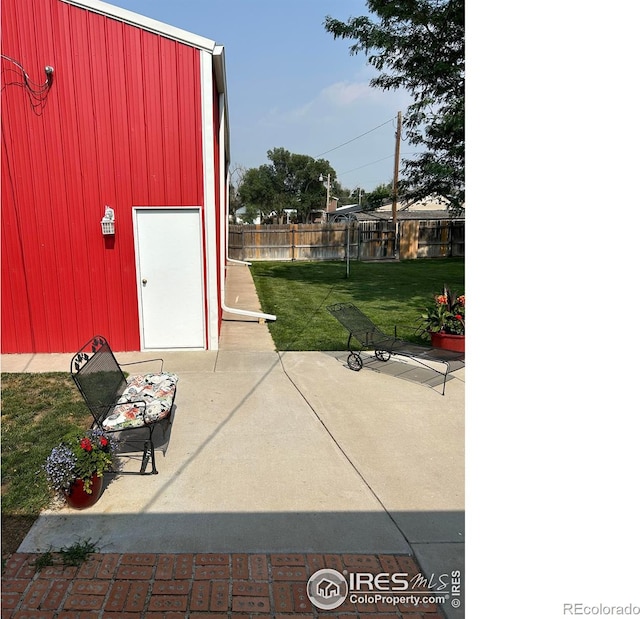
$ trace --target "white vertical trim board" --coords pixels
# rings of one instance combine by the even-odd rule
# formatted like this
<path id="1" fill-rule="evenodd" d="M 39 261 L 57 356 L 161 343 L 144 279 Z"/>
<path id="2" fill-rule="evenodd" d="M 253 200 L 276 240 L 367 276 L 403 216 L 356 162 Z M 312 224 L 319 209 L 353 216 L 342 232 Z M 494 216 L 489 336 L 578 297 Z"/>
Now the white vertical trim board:
<path id="1" fill-rule="evenodd" d="M 206 260 L 207 268 L 207 301 L 208 349 L 217 350 L 219 346 L 218 323 L 218 299 L 217 276 L 219 257 L 216 245 L 216 227 L 218 223 L 215 216 L 216 195 L 215 188 L 215 155 L 214 140 L 215 120 L 213 114 L 213 65 L 211 52 L 200 51 L 201 81 L 202 128 L 203 158 L 203 182 Z"/>

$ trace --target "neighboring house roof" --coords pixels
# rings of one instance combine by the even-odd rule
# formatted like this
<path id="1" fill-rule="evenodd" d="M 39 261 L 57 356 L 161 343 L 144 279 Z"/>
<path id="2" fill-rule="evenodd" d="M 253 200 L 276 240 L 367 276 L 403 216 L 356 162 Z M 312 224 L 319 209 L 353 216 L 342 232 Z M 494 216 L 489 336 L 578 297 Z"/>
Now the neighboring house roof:
<path id="1" fill-rule="evenodd" d="M 426 199 L 415 201 L 409 201 L 399 200 L 397 204 L 397 212 L 404 211 L 426 211 L 430 210 L 441 211 L 446 211 L 446 200 L 443 200 L 435 198 L 424 198 Z M 378 211 L 392 211 L 392 201 L 389 200 L 379 207 Z"/>
<path id="2" fill-rule="evenodd" d="M 358 212 L 362 210 L 362 206 L 356 203 L 357 204 L 345 205 L 337 208 L 333 211 L 327 213 L 327 215 L 331 216 L 334 218 L 351 213 Z"/>
<path id="3" fill-rule="evenodd" d="M 398 221 L 413 220 L 430 220 L 453 219 L 464 219 L 464 213 L 460 216 L 456 217 L 452 217 L 450 212 L 445 209 L 439 210 L 413 210 L 403 211 L 397 210 L 396 217 Z M 378 210 L 356 213 L 355 217 L 360 221 L 386 220 L 387 221 L 392 219 L 392 212 L 389 210 Z"/>
<path id="4" fill-rule="evenodd" d="M 446 209 L 442 201 L 435 199 L 426 199 L 421 201 L 411 202 L 398 202 L 396 209 L 396 217 L 397 221 L 406 220 L 427 220 L 452 219 L 451 212 Z M 390 201 L 375 210 L 363 211 L 361 206 L 357 204 L 345 205 L 328 214 L 332 220 L 345 218 L 345 216 L 355 217 L 358 221 L 391 220 L 393 215 L 392 210 L 392 202 Z M 464 219 L 464 212 L 453 219 Z"/>

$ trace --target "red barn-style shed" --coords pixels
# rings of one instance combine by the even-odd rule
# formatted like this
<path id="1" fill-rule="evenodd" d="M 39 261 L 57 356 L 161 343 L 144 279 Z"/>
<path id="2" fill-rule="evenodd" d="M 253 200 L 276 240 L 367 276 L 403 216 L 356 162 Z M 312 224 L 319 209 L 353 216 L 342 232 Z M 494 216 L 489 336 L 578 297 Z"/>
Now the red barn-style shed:
<path id="1" fill-rule="evenodd" d="M 106 336 L 115 351 L 154 349 L 217 349 L 223 302 L 229 149 L 224 48 L 215 42 L 96 0 L 2 0 L 2 189 L 2 353 L 73 352 L 96 333 Z"/>

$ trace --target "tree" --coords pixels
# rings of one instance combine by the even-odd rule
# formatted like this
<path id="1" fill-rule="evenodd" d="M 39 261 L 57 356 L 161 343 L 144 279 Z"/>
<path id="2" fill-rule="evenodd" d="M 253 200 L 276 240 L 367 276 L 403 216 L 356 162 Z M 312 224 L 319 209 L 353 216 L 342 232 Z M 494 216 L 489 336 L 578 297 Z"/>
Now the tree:
<path id="1" fill-rule="evenodd" d="M 276 202 L 275 190 L 271 171 L 269 166 L 265 164 L 257 168 L 252 168 L 247 170 L 242 180 L 242 184 L 238 188 L 238 195 L 243 206 L 253 214 L 258 212 L 263 220 L 268 215 L 274 210 Z"/>
<path id="2" fill-rule="evenodd" d="M 365 200 L 367 193 L 364 189 L 358 186 L 350 192 L 349 199 L 351 203 L 363 204 Z"/>
<path id="3" fill-rule="evenodd" d="M 238 192 L 244 206 L 254 205 L 260 209 L 264 216 L 270 216 L 272 212 L 280 224 L 284 221 L 285 209 L 295 209 L 298 214 L 297 221 L 309 221 L 311 210 L 324 208 L 326 201 L 326 187 L 320 179 L 321 174 L 324 178 L 331 174 L 332 186 L 335 182 L 335 172 L 328 161 L 290 152 L 280 147 L 269 150 L 267 155 L 271 163 L 247 170 Z"/>
<path id="4" fill-rule="evenodd" d="M 351 189 L 341 186 L 343 185 L 332 176 L 331 185 L 331 190 L 330 192 L 331 196 L 338 199 L 338 206 L 343 206 L 349 204 L 352 193 Z"/>
<path id="5" fill-rule="evenodd" d="M 229 175 L 230 179 L 229 188 L 229 216 L 231 221 L 235 221 L 236 213 L 238 209 L 242 206 L 241 200 L 237 189 L 242 185 L 243 180 L 246 173 L 246 168 L 240 165 L 238 165 L 231 170 Z"/>
<path id="6" fill-rule="evenodd" d="M 239 217 L 241 222 L 245 224 L 254 224 L 257 219 L 260 223 L 263 219 L 263 214 L 257 206 L 252 204 L 250 204 L 244 207 L 244 211 Z"/>
<path id="7" fill-rule="evenodd" d="M 382 206 L 385 200 L 389 199 L 392 195 L 392 183 L 387 184 L 380 184 L 372 191 L 366 195 L 364 203 L 364 211 L 374 210 Z"/>
<path id="8" fill-rule="evenodd" d="M 367 5 L 377 22 L 366 16 L 351 18 L 345 23 L 330 17 L 325 17 L 325 29 L 337 38 L 357 40 L 349 49 L 352 54 L 363 52 L 367 55 L 369 63 L 381 73 L 369 83 L 384 90 L 405 88 L 413 98 L 413 103 L 407 109 L 403 123 L 408 143 L 425 150 L 416 158 L 403 160 L 403 177 L 400 183 L 400 190 L 406 199 L 419 199 L 427 197 L 441 197 L 452 210 L 463 209 L 465 196 L 464 81 L 464 0 L 368 0 Z"/>

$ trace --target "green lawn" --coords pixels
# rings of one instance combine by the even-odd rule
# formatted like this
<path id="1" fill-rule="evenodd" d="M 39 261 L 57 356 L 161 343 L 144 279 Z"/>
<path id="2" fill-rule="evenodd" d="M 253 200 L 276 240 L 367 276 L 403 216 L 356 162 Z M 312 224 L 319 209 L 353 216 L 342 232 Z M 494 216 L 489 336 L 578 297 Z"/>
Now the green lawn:
<path id="1" fill-rule="evenodd" d="M 415 260 L 395 262 L 350 262 L 350 275 L 346 278 L 346 264 L 342 262 L 254 262 L 250 267 L 263 311 L 277 316 L 277 320 L 268 325 L 278 350 L 345 350 L 348 334 L 344 329 L 326 310 L 326 306 L 338 302 L 352 302 L 384 330 L 392 333 L 394 325 L 407 326 L 400 334 L 409 339 L 412 329 L 418 325 L 420 315 L 426 306 L 434 304 L 434 295 L 440 293 L 445 284 L 459 294 L 464 293 L 464 258 Z"/>
<path id="2" fill-rule="evenodd" d="M 10 546 L 14 537 L 26 533 L 30 524 L 48 504 L 52 498 L 42 467 L 52 448 L 58 445 L 62 437 L 70 431 L 83 431 L 91 425 L 91 417 L 68 373 L 41 373 L 37 374 L 1 373 L 2 416 L 1 432 L 2 444 L 2 535 L 3 557 L 6 548 Z"/>

